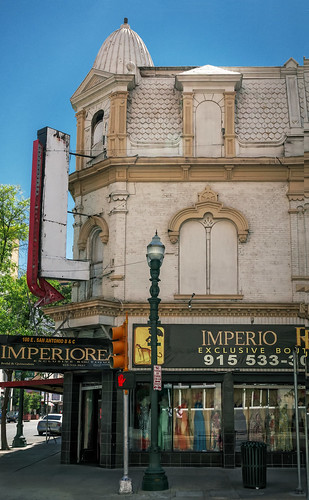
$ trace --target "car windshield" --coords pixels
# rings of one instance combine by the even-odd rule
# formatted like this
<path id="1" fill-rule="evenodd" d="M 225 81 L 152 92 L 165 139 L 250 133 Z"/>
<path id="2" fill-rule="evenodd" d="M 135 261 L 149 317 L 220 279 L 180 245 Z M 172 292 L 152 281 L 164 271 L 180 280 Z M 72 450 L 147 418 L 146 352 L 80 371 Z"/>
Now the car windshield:
<path id="1" fill-rule="evenodd" d="M 44 419 L 45 420 L 47 420 L 48 417 L 48 420 L 61 420 L 61 415 L 47 415 L 49 416 L 45 416 Z"/>

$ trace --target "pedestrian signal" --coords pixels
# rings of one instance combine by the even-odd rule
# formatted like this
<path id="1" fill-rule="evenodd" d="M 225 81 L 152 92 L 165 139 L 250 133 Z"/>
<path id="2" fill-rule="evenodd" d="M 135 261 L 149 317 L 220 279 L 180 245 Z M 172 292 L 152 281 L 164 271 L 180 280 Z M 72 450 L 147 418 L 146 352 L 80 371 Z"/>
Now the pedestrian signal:
<path id="1" fill-rule="evenodd" d="M 126 390 L 127 389 L 133 389 L 134 387 L 135 381 L 134 372 L 127 371 L 123 371 L 118 373 L 116 378 L 117 388 L 120 389 Z"/>

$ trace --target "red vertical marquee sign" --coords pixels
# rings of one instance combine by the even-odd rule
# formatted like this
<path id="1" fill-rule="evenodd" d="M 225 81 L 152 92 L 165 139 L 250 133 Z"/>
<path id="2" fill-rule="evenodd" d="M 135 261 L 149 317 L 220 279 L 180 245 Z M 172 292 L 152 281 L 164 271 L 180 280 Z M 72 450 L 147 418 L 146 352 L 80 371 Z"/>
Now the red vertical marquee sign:
<path id="1" fill-rule="evenodd" d="M 29 290 L 36 296 L 40 298 L 36 305 L 46 305 L 63 299 L 63 295 L 59 292 L 43 278 L 39 277 L 40 242 L 42 196 L 43 182 L 43 161 L 44 149 L 42 144 L 37 139 L 33 144 L 32 178 L 31 183 L 30 212 L 29 231 L 28 261 L 27 264 L 27 282 Z"/>

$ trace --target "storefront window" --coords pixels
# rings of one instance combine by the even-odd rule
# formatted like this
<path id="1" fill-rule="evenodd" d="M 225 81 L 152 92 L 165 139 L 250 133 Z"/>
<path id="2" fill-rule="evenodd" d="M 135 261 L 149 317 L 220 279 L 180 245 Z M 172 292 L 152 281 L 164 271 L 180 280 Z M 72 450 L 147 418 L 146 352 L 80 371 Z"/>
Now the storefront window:
<path id="1" fill-rule="evenodd" d="M 162 451 L 221 451 L 222 447 L 221 434 L 221 388 L 220 384 L 183 385 L 179 384 L 175 385 L 169 384 L 159 393 L 158 416 L 158 443 Z M 151 425 L 149 384 L 137 384 L 131 415 L 132 424 L 130 430 L 130 444 L 131 450 L 144 451 L 148 449 L 150 444 Z"/>
<path id="2" fill-rule="evenodd" d="M 288 452 L 296 449 L 296 429 L 294 395 L 294 388 L 287 386 L 271 386 L 267 387 L 255 386 L 254 387 L 246 386 L 239 387 L 235 386 L 234 393 L 234 412 L 236 451 L 240 450 L 241 442 L 247 440 L 265 442 L 268 446 L 269 451 Z M 298 393 L 300 441 L 301 447 L 304 446 L 305 393 L 305 389 L 299 389 Z"/>

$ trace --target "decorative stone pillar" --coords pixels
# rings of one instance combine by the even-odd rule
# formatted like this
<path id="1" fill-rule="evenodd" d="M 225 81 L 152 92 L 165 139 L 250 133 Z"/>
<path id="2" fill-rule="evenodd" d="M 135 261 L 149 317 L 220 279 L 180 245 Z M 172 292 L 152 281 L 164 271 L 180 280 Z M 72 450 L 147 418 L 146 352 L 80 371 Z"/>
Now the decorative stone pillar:
<path id="1" fill-rule="evenodd" d="M 108 151 L 110 157 L 117 157 L 126 156 L 127 152 L 126 142 L 127 134 L 127 128 L 126 124 L 127 116 L 127 105 L 128 91 L 118 91 L 110 95 L 110 113 L 109 124 L 108 145 Z"/>
<path id="2" fill-rule="evenodd" d="M 224 137 L 225 141 L 225 157 L 235 157 L 236 154 L 235 149 L 235 98 L 236 92 L 232 91 L 227 91 L 229 92 L 224 92 L 225 106 L 225 133 Z"/>
<path id="3" fill-rule="evenodd" d="M 193 156 L 193 140 L 194 136 L 193 131 L 193 92 L 184 92 L 183 95 L 183 142 L 184 156 L 189 157 Z"/>
<path id="4" fill-rule="evenodd" d="M 111 274 L 109 278 L 111 282 L 111 286 L 114 290 L 114 298 L 124 302 L 125 298 L 125 283 L 126 261 L 126 255 L 123 249 L 126 248 L 126 240 L 127 236 L 126 229 L 126 219 L 128 210 L 127 207 L 127 200 L 130 194 L 125 190 L 120 189 L 109 194 L 109 203 L 111 204 L 111 208 L 108 214 L 110 217 L 109 228 L 110 226 L 111 241 L 113 260 L 113 266 L 116 272 Z"/>
<path id="5" fill-rule="evenodd" d="M 85 154 L 84 149 L 84 138 L 85 118 L 85 110 L 80 111 L 75 114 L 77 121 L 77 131 L 76 148 L 76 152 L 81 154 Z M 84 164 L 85 158 L 77 156 L 76 159 L 76 170 L 81 170 L 84 166 Z"/>

